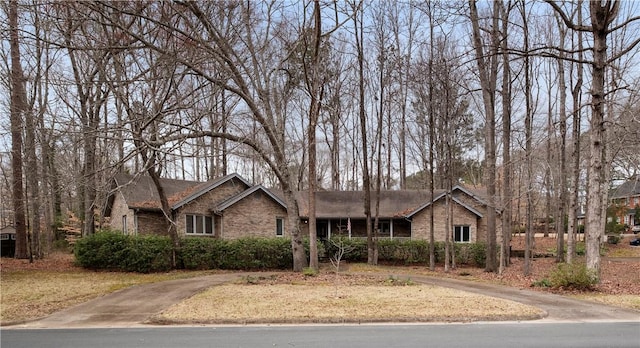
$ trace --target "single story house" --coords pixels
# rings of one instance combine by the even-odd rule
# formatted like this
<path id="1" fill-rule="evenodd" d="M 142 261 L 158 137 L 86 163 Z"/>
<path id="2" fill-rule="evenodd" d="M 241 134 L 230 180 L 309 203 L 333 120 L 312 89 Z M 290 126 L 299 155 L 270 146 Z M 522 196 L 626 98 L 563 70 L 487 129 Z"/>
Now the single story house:
<path id="1" fill-rule="evenodd" d="M 250 236 L 267 237 L 285 234 L 286 206 L 282 199 L 261 185 L 253 185 L 237 174 L 231 174 L 220 178 L 202 183 L 190 181 L 162 179 L 161 184 L 167 196 L 171 209 L 172 219 L 175 223 L 179 235 L 194 236 L 206 236 L 231 239 Z M 150 177 L 119 174 L 113 180 L 111 193 L 108 197 L 104 212 L 104 216 L 109 218 L 109 227 L 122 231 L 127 234 L 168 234 L 170 225 L 162 212 L 161 205 L 157 191 Z"/>
<path id="2" fill-rule="evenodd" d="M 188 181 L 162 179 L 161 183 L 167 195 L 178 234 L 185 236 L 205 236 L 231 239 L 250 236 L 261 237 L 287 236 L 287 208 L 280 192 L 260 185 L 253 185 L 236 173 L 203 183 Z M 432 201 L 427 190 L 380 191 L 378 236 L 382 238 L 399 239 L 429 239 L 430 222 L 429 211 L 434 210 L 434 238 L 440 241 L 445 240 L 447 191 L 437 190 Z M 109 218 L 110 227 L 131 234 L 167 233 L 169 226 L 161 211 L 156 189 L 149 177 L 118 174 L 115 178 L 103 215 Z M 366 218 L 363 210 L 363 191 L 318 191 L 316 195 L 316 232 L 319 239 L 326 239 L 336 235 L 358 238 L 366 237 Z M 473 190 L 455 185 L 450 196 L 453 212 L 452 227 L 455 242 L 473 242 L 485 240 L 487 230 L 485 193 L 480 190 Z M 297 196 L 303 233 L 308 233 L 308 191 L 297 192 Z M 372 190 L 372 219 L 375 215 L 376 193 Z M 497 222 L 498 234 L 501 224 Z"/>

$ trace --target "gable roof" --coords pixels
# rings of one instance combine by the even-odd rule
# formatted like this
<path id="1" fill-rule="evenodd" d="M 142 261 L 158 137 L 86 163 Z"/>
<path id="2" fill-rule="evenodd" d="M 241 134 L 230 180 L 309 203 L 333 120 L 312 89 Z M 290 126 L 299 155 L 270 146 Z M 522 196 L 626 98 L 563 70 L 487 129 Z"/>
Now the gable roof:
<path id="1" fill-rule="evenodd" d="M 640 175 L 632 178 L 628 180 L 616 188 L 611 191 L 610 197 L 611 199 L 620 198 L 625 198 L 640 195 Z"/>
<path id="2" fill-rule="evenodd" d="M 434 197 L 433 201 L 428 201 L 414 210 L 410 212 L 405 216 L 409 218 L 446 196 L 446 191 L 445 191 Z M 479 193 L 474 193 L 470 190 L 458 185 L 452 188 L 452 192 L 458 190 L 463 192 L 476 200 L 485 206 L 486 204 L 482 198 L 481 198 Z M 455 202 L 479 217 L 483 217 L 483 214 L 476 209 L 463 202 L 454 196 L 450 198 Z"/>
<path id="3" fill-rule="evenodd" d="M 233 173 L 220 178 L 214 179 L 198 185 L 191 190 L 188 194 L 181 199 L 172 204 L 172 209 L 175 210 L 189 203 L 215 188 L 235 179 L 239 181 L 244 184 L 247 188 L 251 187 L 251 184 L 237 173 Z"/>
<path id="4" fill-rule="evenodd" d="M 104 216 L 111 216 L 111 210 L 116 194 L 121 193 L 129 208 L 134 209 L 159 210 L 161 208 L 160 201 L 156 188 L 150 176 L 142 175 L 133 175 L 122 173 L 114 175 L 110 194 L 108 195 L 106 204 L 104 210 Z M 187 191 L 201 183 L 193 181 L 170 179 L 161 178 L 160 183 L 171 203 L 171 197 L 178 196 L 182 192 Z"/>
<path id="5" fill-rule="evenodd" d="M 245 198 L 254 193 L 258 191 L 262 192 L 268 196 L 281 206 L 286 209 L 287 207 L 284 201 L 262 185 L 256 185 L 236 195 L 231 197 L 217 205 L 215 209 L 216 212 L 220 212 L 224 210 Z"/>

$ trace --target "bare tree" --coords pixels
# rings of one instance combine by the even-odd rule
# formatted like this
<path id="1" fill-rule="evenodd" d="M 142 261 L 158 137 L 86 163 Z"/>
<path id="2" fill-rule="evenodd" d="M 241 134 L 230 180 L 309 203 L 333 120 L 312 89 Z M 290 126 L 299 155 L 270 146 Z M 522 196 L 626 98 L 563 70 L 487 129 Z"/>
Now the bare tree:
<path id="1" fill-rule="evenodd" d="M 499 272 L 501 275 L 505 267 L 509 265 L 511 233 L 513 229 L 512 224 L 512 191 L 511 178 L 512 174 L 511 151 L 511 90 L 512 86 L 511 77 L 511 71 L 508 46 L 509 15 L 511 8 L 511 3 L 509 0 L 506 10 L 503 2 L 499 2 L 502 20 L 502 33 L 501 48 L 503 57 L 502 88 L 502 122 L 503 170 L 502 193 L 503 210 L 502 215 L 502 242 L 500 248 L 500 259 Z"/>
<path id="2" fill-rule="evenodd" d="M 593 60 L 590 64 L 592 69 L 591 104 L 591 113 L 589 136 L 590 161 L 589 162 L 587 210 L 587 224 L 585 229 L 586 239 L 586 259 L 587 268 L 593 271 L 598 280 L 600 276 L 600 247 L 604 232 L 605 214 L 603 214 L 603 208 L 607 193 L 606 187 L 606 161 L 604 157 L 604 141 L 606 137 L 605 114 L 605 71 L 608 65 L 632 49 L 640 42 L 640 38 L 636 39 L 613 56 L 609 57 L 607 51 L 607 39 L 610 34 L 622 28 L 634 21 L 640 20 L 640 17 L 633 17 L 615 26 L 611 26 L 618 17 L 621 3 L 617 1 L 589 2 L 591 22 L 590 26 L 574 23 L 568 15 L 553 1 L 547 0 L 548 4 L 558 13 L 567 27 L 573 30 L 591 33 L 593 40 Z"/>
<path id="3" fill-rule="evenodd" d="M 20 57 L 20 45 L 18 21 L 18 4 L 17 0 L 11 0 L 9 3 L 8 15 L 10 35 L 11 77 L 11 102 L 10 106 L 11 122 L 11 131 L 12 147 L 11 151 L 12 159 L 12 173 L 13 177 L 12 184 L 14 219 L 14 226 L 16 230 L 16 244 L 15 257 L 23 259 L 29 258 L 27 238 L 26 217 L 25 215 L 22 162 L 23 141 L 22 138 L 23 116 L 27 111 L 27 98 L 24 84 L 25 82 Z"/>
<path id="4" fill-rule="evenodd" d="M 324 84 L 320 66 L 320 44 L 322 31 L 321 24 L 321 17 L 319 0 L 314 0 L 313 17 L 314 22 L 313 35 L 311 43 L 311 61 L 308 68 L 305 63 L 305 79 L 308 91 L 310 95 L 309 121 L 307 135 L 309 158 L 309 195 L 308 199 L 309 213 L 308 220 L 309 236 L 310 258 L 309 266 L 315 270 L 318 270 L 318 256 L 317 243 L 316 220 L 316 196 L 317 184 L 316 155 L 317 151 L 316 134 L 317 125 L 323 94 L 323 88 Z"/>
<path id="5" fill-rule="evenodd" d="M 581 102 L 583 78 L 583 48 L 582 31 L 576 31 L 577 37 L 575 41 L 577 44 L 577 61 L 571 63 L 575 66 L 576 74 L 575 82 L 572 87 L 572 102 L 573 106 L 572 113 L 572 138 L 573 142 L 571 172 L 571 180 L 568 181 L 567 189 L 571 193 L 569 197 L 567 249 L 567 263 L 572 263 L 575 254 L 576 232 L 578 227 L 577 218 L 579 206 L 578 199 L 578 192 L 580 177 L 580 164 L 581 130 Z M 582 26 L 582 1 L 579 0 L 576 7 L 577 24 Z"/>
<path id="6" fill-rule="evenodd" d="M 476 6 L 476 0 L 469 0 L 471 22 L 473 31 L 473 44 L 475 52 L 475 60 L 478 68 L 485 115 L 485 179 L 487 190 L 487 232 L 486 271 L 493 272 L 498 271 L 498 264 L 496 259 L 497 251 L 495 198 L 496 186 L 496 160 L 495 155 L 496 151 L 495 138 L 495 100 L 498 63 L 497 49 L 499 45 L 498 6 L 493 4 L 492 26 L 490 30 L 490 37 L 489 52 L 485 53 L 482 41 L 478 14 Z"/>

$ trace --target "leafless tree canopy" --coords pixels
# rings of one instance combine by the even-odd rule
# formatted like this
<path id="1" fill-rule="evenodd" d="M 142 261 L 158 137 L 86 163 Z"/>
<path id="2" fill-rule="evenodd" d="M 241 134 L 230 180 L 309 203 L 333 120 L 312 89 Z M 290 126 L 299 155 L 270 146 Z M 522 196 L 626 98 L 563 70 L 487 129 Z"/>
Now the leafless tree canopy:
<path id="1" fill-rule="evenodd" d="M 300 190 L 365 190 L 363 208 L 370 217 L 377 217 L 370 189 L 446 189 L 458 184 L 486 187 L 489 197 L 487 271 L 499 271 L 506 267 L 509 232 L 523 228 L 530 234 L 536 221 L 557 221 L 548 229 L 565 230 L 560 221 L 568 220 L 567 261 L 573 260 L 578 215 L 587 207 L 588 267 L 599 270 L 598 244 L 602 242 L 608 190 L 623 180 L 640 175 L 639 63 L 640 5 L 631 1 L 578 2 L 507 0 L 494 2 L 460 1 L 229 1 L 136 1 L 48 2 L 13 0 L 1 5 L 3 32 L 1 90 L 3 108 L 0 136 L 0 225 L 17 225 L 19 257 L 40 257 L 57 237 L 56 226 L 70 211 L 83 220 L 83 234 L 92 234 L 102 223 L 101 213 L 112 177 L 118 172 L 203 181 L 233 172 L 282 191 L 287 202 L 296 270 L 306 265 L 294 192 Z M 370 262 L 375 263 L 376 223 L 368 227 Z"/>

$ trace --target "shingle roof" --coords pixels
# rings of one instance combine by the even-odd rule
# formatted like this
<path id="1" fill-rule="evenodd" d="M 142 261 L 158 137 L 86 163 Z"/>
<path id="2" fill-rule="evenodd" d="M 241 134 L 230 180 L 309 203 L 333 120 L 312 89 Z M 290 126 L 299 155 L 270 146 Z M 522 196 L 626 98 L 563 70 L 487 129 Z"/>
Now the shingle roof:
<path id="1" fill-rule="evenodd" d="M 196 199 L 202 195 L 223 184 L 230 180 L 236 179 L 240 181 L 247 186 L 247 188 L 252 186 L 249 182 L 239 175 L 234 173 L 216 179 L 210 180 L 204 183 L 198 185 L 188 192 L 184 192 L 185 194 L 179 200 L 172 204 L 172 209 L 177 209 L 190 202 Z"/>
<path id="2" fill-rule="evenodd" d="M 346 217 L 357 218 L 365 218 L 363 205 L 364 197 L 364 191 L 318 191 L 316 195 L 316 218 L 342 218 Z M 426 190 L 397 190 L 393 191 L 381 191 L 379 218 L 394 218 L 409 217 L 430 205 L 430 192 Z M 297 192 L 297 198 L 301 217 L 308 217 L 308 191 Z M 457 185 L 454 189 L 459 189 L 485 205 L 483 190 L 471 190 Z M 375 216 L 375 207 L 376 191 L 371 191 L 371 214 Z M 478 216 L 483 216 L 480 212 L 456 199 L 457 203 L 462 205 Z M 434 193 L 434 201 L 444 197 L 445 190 L 437 189 Z"/>
<path id="3" fill-rule="evenodd" d="M 610 195 L 610 199 L 631 197 L 640 195 L 640 175 L 630 179 L 611 191 Z"/>
<path id="4" fill-rule="evenodd" d="M 319 218 L 337 218 L 342 217 L 361 218 L 365 217 L 363 204 L 364 200 L 364 191 L 320 191 L 316 193 L 316 216 Z M 401 190 L 397 191 L 380 191 L 380 201 L 379 216 L 384 218 L 401 217 L 405 216 L 407 212 L 413 210 L 429 200 L 430 196 L 429 191 L 423 190 Z M 308 217 L 308 191 L 298 192 L 297 198 L 300 209 L 300 215 L 304 217 Z M 371 191 L 371 214 L 375 215 L 375 209 L 376 191 Z M 439 194 L 442 191 L 437 191 L 435 195 Z"/>
<path id="5" fill-rule="evenodd" d="M 115 186 L 119 189 L 130 208 L 139 209 L 160 209 L 161 206 L 157 190 L 150 176 L 135 176 L 121 173 L 114 176 Z M 168 198 L 170 204 L 179 201 L 181 197 L 192 190 L 201 183 L 200 182 L 183 180 L 167 179 L 161 178 L 160 182 Z"/>

